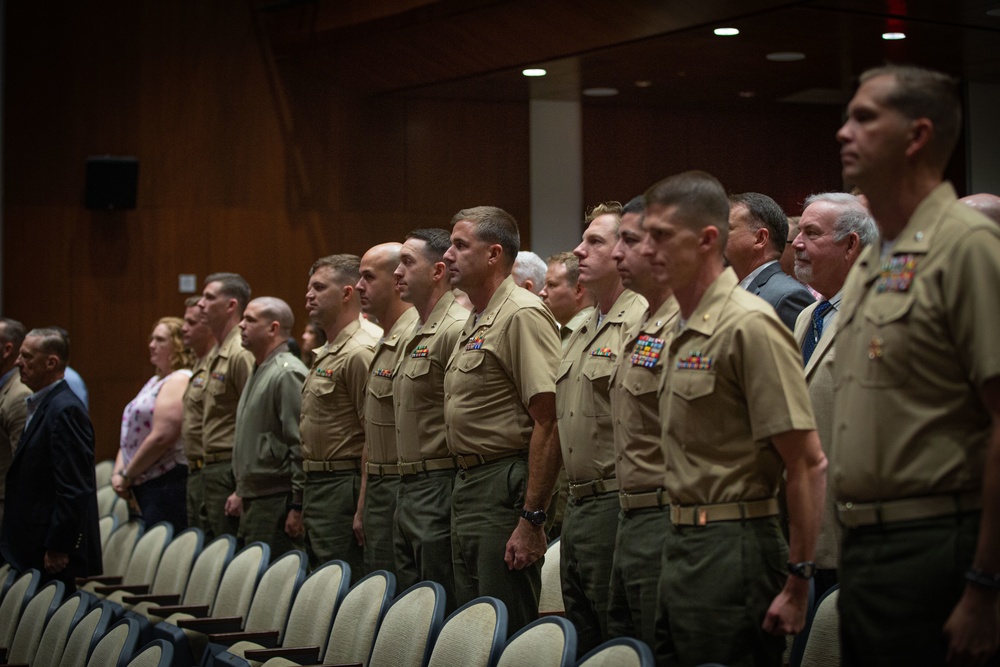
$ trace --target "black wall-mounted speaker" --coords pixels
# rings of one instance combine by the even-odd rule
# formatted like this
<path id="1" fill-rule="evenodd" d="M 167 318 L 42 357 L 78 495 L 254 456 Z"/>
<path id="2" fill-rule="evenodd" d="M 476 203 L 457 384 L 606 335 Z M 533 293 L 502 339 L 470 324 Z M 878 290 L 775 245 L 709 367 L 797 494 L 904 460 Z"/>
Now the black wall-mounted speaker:
<path id="1" fill-rule="evenodd" d="M 138 159 L 134 157 L 104 156 L 93 156 L 86 159 L 85 198 L 85 208 L 92 210 L 131 210 L 136 208 L 138 173 Z"/>

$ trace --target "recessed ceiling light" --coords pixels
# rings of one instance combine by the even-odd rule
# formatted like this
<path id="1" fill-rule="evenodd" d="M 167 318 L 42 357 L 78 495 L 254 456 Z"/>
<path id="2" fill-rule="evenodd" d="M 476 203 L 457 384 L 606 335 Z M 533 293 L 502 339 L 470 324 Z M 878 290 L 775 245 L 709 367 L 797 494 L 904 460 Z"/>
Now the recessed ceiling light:
<path id="1" fill-rule="evenodd" d="M 593 87 L 591 88 L 587 88 L 582 91 L 583 95 L 591 97 L 611 97 L 619 94 L 618 89 L 610 87 Z"/>
<path id="2" fill-rule="evenodd" d="M 767 60 L 775 62 L 787 62 L 800 61 L 805 59 L 805 54 L 800 52 L 773 52 L 766 55 Z"/>
<path id="3" fill-rule="evenodd" d="M 755 96 L 755 92 L 751 91 L 741 91 L 737 94 L 742 98 L 752 98 Z"/>
<path id="4" fill-rule="evenodd" d="M 996 7 L 998 8 L 993 8 L 986 11 L 986 14 L 990 16 L 996 17 L 1000 17 L 1000 7 Z"/>
<path id="5" fill-rule="evenodd" d="M 647 88 L 652 86 L 652 81 L 648 80 L 638 80 L 634 82 L 635 86 L 639 88 Z"/>
<path id="6" fill-rule="evenodd" d="M 714 34 L 718 36 L 734 36 L 739 34 L 739 30 L 735 28 L 727 27 L 723 27 L 714 29 Z"/>
<path id="7" fill-rule="evenodd" d="M 882 34 L 882 39 L 890 41 L 901 40 L 906 38 L 905 34 L 901 32 L 887 32 Z"/>
<path id="8" fill-rule="evenodd" d="M 545 76 L 547 73 L 546 69 L 536 68 L 523 69 L 522 74 L 527 77 L 538 77 Z"/>

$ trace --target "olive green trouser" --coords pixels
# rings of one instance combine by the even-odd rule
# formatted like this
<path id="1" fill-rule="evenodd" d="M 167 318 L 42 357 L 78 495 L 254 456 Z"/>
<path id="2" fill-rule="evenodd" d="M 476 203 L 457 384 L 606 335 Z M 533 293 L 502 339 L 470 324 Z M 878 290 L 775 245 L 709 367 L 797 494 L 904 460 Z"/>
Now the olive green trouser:
<path id="1" fill-rule="evenodd" d="M 356 512 L 361 478 L 357 471 L 350 470 L 341 472 L 308 472 L 303 497 L 303 516 L 306 533 L 306 542 L 312 570 L 333 559 L 341 559 L 351 567 L 352 584 L 363 576 L 363 551 L 356 538 L 353 529 L 353 520 Z"/>
<path id="2" fill-rule="evenodd" d="M 368 475 L 363 512 L 363 527 L 365 538 L 363 553 L 365 575 L 380 569 L 395 574 L 393 531 L 397 489 L 399 485 L 399 475 L 376 476 Z"/>
<path id="3" fill-rule="evenodd" d="M 611 571 L 608 610 L 608 637 L 632 636 L 641 639 L 651 647 L 655 645 L 657 598 L 665 534 L 670 526 L 669 507 L 640 509 L 626 512 L 620 510 Z"/>
<path id="4" fill-rule="evenodd" d="M 442 470 L 404 476 L 400 481 L 397 494 L 396 524 L 394 533 L 397 588 L 402 591 L 419 582 L 428 580 L 440 583 L 444 588 L 447 596 L 445 612 L 449 614 L 457 608 L 453 570 L 450 520 L 453 488 L 456 474 L 454 470 Z"/>
<path id="5" fill-rule="evenodd" d="M 947 517 L 846 529 L 841 556 L 839 606 L 843 665 L 905 665 L 915 667 L 946 664 L 947 640 L 941 630 L 965 588 L 965 573 L 972 563 L 978 539 L 980 512 L 971 512 Z M 990 665 L 1000 663 L 995 655 Z"/>
<path id="6" fill-rule="evenodd" d="M 270 548 L 270 558 L 272 562 L 290 550 L 304 550 L 304 540 L 300 538 L 292 540 L 284 530 L 291 502 L 291 492 L 252 498 L 243 498 L 243 511 L 240 522 L 238 537 L 241 547 L 256 541 L 267 543 Z"/>
<path id="7" fill-rule="evenodd" d="M 202 468 L 201 475 L 203 483 L 203 502 L 209 529 L 215 538 L 224 534 L 238 535 L 239 527 L 239 518 L 225 515 L 225 502 L 235 490 L 235 479 L 233 474 L 231 461 L 226 460 L 207 464 Z"/>
<path id="8" fill-rule="evenodd" d="M 455 480 L 452 509 L 452 546 L 457 602 L 460 606 L 480 596 L 493 596 L 504 602 L 508 611 L 508 636 L 538 618 L 538 603 L 541 580 L 541 559 L 521 570 L 509 570 L 505 562 L 506 545 L 520 518 L 526 487 L 528 467 L 525 458 L 509 458 L 458 472 Z"/>
<path id="9" fill-rule="evenodd" d="M 205 541 L 206 545 L 214 537 L 211 533 L 204 504 L 204 482 L 201 469 L 190 465 L 187 479 L 186 506 L 189 527 L 195 527 L 201 529 L 205 534 Z"/>
<path id="10" fill-rule="evenodd" d="M 566 616 L 576 626 L 578 655 L 583 655 L 607 639 L 609 580 L 614 552 L 614 541 L 618 523 L 619 505 L 617 492 L 609 492 L 579 500 L 569 499 L 563 521 L 560 556 L 560 573 Z"/>
<path id="11" fill-rule="evenodd" d="M 739 521 L 720 521 L 701 526 L 671 526 L 666 530 L 660 576 L 655 651 L 658 665 L 689 667 L 716 662 L 732 667 L 781 667 L 786 638 L 765 633 L 762 626 L 767 610 L 787 579 L 787 546 L 777 517 Z"/>

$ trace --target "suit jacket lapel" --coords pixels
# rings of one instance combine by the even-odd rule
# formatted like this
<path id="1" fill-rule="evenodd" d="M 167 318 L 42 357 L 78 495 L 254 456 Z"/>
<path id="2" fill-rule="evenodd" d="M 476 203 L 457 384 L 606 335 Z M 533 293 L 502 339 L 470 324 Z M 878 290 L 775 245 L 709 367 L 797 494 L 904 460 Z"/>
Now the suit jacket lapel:
<path id="1" fill-rule="evenodd" d="M 34 435 L 45 416 L 46 411 L 54 396 L 64 389 L 64 386 L 56 386 L 45 397 L 23 431 L 16 450 L 12 459 L 12 463 L 20 455 L 26 444 Z"/>
<path id="2" fill-rule="evenodd" d="M 824 332 L 817 344 L 809 360 L 804 369 L 804 372 L 807 380 L 831 347 L 833 346 L 833 341 L 837 333 L 837 325 L 840 320 L 839 314 L 831 326 L 830 330 Z"/>

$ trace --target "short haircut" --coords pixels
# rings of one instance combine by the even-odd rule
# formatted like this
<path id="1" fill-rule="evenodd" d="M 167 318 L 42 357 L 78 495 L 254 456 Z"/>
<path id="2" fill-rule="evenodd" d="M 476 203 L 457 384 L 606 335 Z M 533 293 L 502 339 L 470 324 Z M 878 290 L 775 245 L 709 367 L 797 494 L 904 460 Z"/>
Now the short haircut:
<path id="1" fill-rule="evenodd" d="M 260 307 L 261 316 L 270 322 L 277 322 L 283 337 L 288 338 L 294 325 L 294 316 L 292 311 L 288 304 L 283 300 L 276 297 L 265 296 L 256 298 L 251 302 Z"/>
<path id="2" fill-rule="evenodd" d="M 516 221 L 513 216 L 502 209 L 492 206 L 479 206 L 459 211 L 453 217 L 451 223 L 452 228 L 459 222 L 466 221 L 473 223 L 476 238 L 488 244 L 499 244 L 507 261 L 506 265 L 508 269 L 512 267 L 520 246 L 520 237 Z"/>
<path id="3" fill-rule="evenodd" d="M 646 204 L 643 195 L 637 195 L 627 202 L 622 208 L 622 215 L 629 214 L 635 214 L 644 215 Z"/>
<path id="4" fill-rule="evenodd" d="M 676 207 L 675 215 L 689 227 L 698 230 L 710 225 L 718 228 L 719 234 L 720 253 L 725 247 L 729 230 L 729 204 L 724 188 L 715 177 L 703 171 L 691 170 L 664 179 L 651 186 L 644 194 L 644 199 L 647 209 L 651 206 Z"/>
<path id="5" fill-rule="evenodd" d="M 242 313 L 251 298 L 251 289 L 247 281 L 237 273 L 220 272 L 211 274 L 206 277 L 204 284 L 207 285 L 214 282 L 220 283 L 220 293 L 230 298 L 235 298 L 238 303 L 239 312 Z"/>
<path id="6" fill-rule="evenodd" d="M 439 228 L 419 228 L 409 232 L 406 236 L 406 239 L 415 239 L 425 241 L 424 254 L 427 259 L 433 262 L 438 262 L 443 261 L 444 254 L 450 246 L 450 235 L 447 230 Z"/>
<path id="7" fill-rule="evenodd" d="M 547 265 L 538 255 L 530 251 L 521 251 L 517 253 L 514 265 L 512 271 L 515 283 L 522 284 L 528 279 L 532 280 L 536 294 L 544 285 L 545 276 Z"/>
<path id="8" fill-rule="evenodd" d="M 185 299 L 184 303 L 185 309 L 196 307 L 200 300 L 200 296 L 192 296 Z"/>
<path id="9" fill-rule="evenodd" d="M 748 211 L 751 223 L 751 230 L 756 231 L 765 226 L 769 229 L 769 239 L 773 252 L 780 256 L 787 242 L 788 228 L 788 218 L 780 206 L 773 199 L 766 195 L 753 192 L 739 194 L 731 195 L 729 199 L 731 206 L 740 205 L 744 206 Z"/>
<path id="10" fill-rule="evenodd" d="M 15 354 L 22 344 L 26 334 L 26 329 L 22 323 L 13 319 L 4 317 L 0 317 L 0 334 L 0 342 L 5 343 L 13 343 Z"/>
<path id="11" fill-rule="evenodd" d="M 334 282 L 340 287 L 355 285 L 360 278 L 360 257 L 352 254 L 337 254 L 323 257 L 315 261 L 308 274 L 311 276 L 318 270 L 322 268 L 332 268 Z"/>
<path id="12" fill-rule="evenodd" d="M 855 195 L 841 192 L 829 192 L 810 195 L 804 202 L 803 210 L 814 203 L 821 202 L 830 203 L 838 208 L 837 217 L 834 224 L 834 241 L 839 244 L 852 232 L 857 233 L 862 247 L 866 247 L 876 242 L 879 237 L 879 231 L 875 221 L 870 212 Z"/>
<path id="13" fill-rule="evenodd" d="M 167 327 L 169 334 L 172 348 L 169 359 L 171 369 L 175 371 L 180 369 L 193 367 L 195 360 L 195 354 L 184 346 L 181 330 L 184 323 L 182 319 L 177 317 L 168 316 L 160 318 L 154 326 L 162 324 Z"/>
<path id="14" fill-rule="evenodd" d="M 955 78 L 943 73 L 910 65 L 898 65 L 891 64 L 866 70 L 860 77 L 861 84 L 878 76 L 893 76 L 896 84 L 890 91 L 885 101 L 887 105 L 911 120 L 926 118 L 932 122 L 934 131 L 928 147 L 931 159 L 942 168 L 946 165 L 957 143 L 962 123 L 962 108 L 958 82 Z"/>
<path id="15" fill-rule="evenodd" d="M 577 286 L 579 279 L 579 259 L 570 251 L 553 254 L 546 261 L 547 265 L 559 263 L 564 265 L 566 269 L 567 284 L 572 287 Z"/>
<path id="16" fill-rule="evenodd" d="M 595 206 L 589 211 L 585 217 L 584 225 L 589 225 L 594 219 L 603 215 L 614 215 L 619 222 L 623 209 L 621 203 L 614 201 L 603 202 Z M 617 232 L 617 224 L 614 232 Z"/>
<path id="17" fill-rule="evenodd" d="M 60 361 L 60 370 L 65 370 L 69 362 L 70 350 L 69 338 L 64 328 L 54 327 L 49 327 L 33 329 L 26 334 L 26 337 L 35 337 L 39 338 L 39 347 L 45 355 L 55 355 Z"/>

